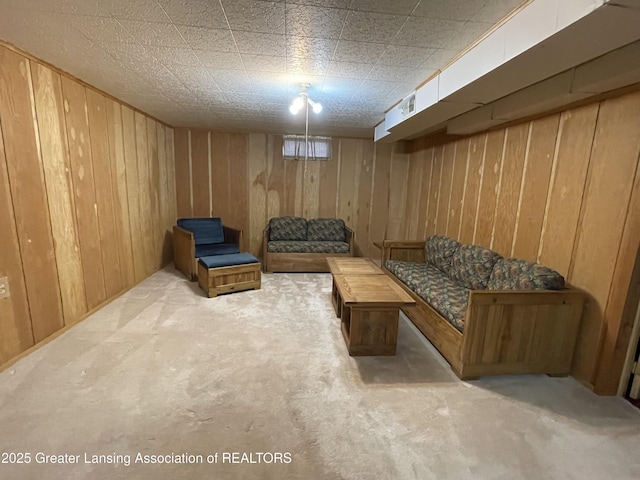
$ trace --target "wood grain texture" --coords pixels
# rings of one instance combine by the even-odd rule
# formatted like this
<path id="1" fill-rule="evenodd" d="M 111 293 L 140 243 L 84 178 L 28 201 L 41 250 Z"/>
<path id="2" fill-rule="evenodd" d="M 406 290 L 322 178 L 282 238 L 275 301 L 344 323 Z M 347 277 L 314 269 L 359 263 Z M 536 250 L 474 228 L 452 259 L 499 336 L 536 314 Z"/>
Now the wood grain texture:
<path id="1" fill-rule="evenodd" d="M 510 256 L 517 217 L 517 212 L 521 189 L 521 184 L 530 129 L 530 123 L 526 123 L 507 128 L 505 147 L 496 205 L 496 219 L 493 230 L 491 248 L 504 256 Z"/>
<path id="2" fill-rule="evenodd" d="M 132 245 L 127 187 L 126 170 L 122 125 L 121 105 L 107 97 L 106 102 L 107 128 L 108 132 L 111 164 L 111 175 L 113 202 L 118 250 L 120 265 L 121 281 L 123 289 L 129 288 L 135 284 L 135 275 L 133 263 L 133 249 Z"/>
<path id="3" fill-rule="evenodd" d="M 229 193 L 229 217 L 227 224 L 235 228 L 243 231 L 243 240 L 246 244 L 245 236 L 249 235 L 250 226 L 249 223 L 249 203 L 248 166 L 248 134 L 230 134 L 229 141 L 229 162 L 230 166 L 229 173 L 230 188 Z M 246 249 L 248 246 L 240 247 Z"/>
<path id="4" fill-rule="evenodd" d="M 210 193 L 212 204 L 212 216 L 221 217 L 224 224 L 229 224 L 229 212 L 230 206 L 229 199 L 231 186 L 230 183 L 230 155 L 229 134 L 221 132 L 212 132 L 210 133 L 211 149 L 211 162 L 210 166 L 211 176 Z"/>
<path id="5" fill-rule="evenodd" d="M 146 116 L 148 161 L 149 177 L 149 193 L 150 207 L 148 211 L 148 215 L 151 221 L 151 240 L 150 245 L 152 249 L 150 261 L 153 273 L 162 267 L 162 263 L 163 241 L 161 231 L 162 228 L 160 214 L 160 195 L 164 193 L 159 184 L 159 172 L 158 143 L 156 122 L 152 119 Z"/>
<path id="6" fill-rule="evenodd" d="M 398 144 L 394 144 L 392 152 L 392 159 L 390 171 L 389 188 L 389 216 L 387 222 L 387 233 L 386 238 L 393 239 L 402 239 L 404 233 L 402 230 L 404 209 L 406 201 L 406 195 L 407 191 L 406 187 L 409 173 L 409 154 L 404 151 Z"/>
<path id="7" fill-rule="evenodd" d="M 134 233 L 142 237 L 142 249 L 144 269 L 144 276 L 146 277 L 155 271 L 154 253 L 155 247 L 152 213 L 151 215 L 151 176 L 149 155 L 147 133 L 147 124 L 146 117 L 138 112 L 134 113 L 138 176 L 138 197 L 139 215 L 141 230 Z"/>
<path id="8" fill-rule="evenodd" d="M 34 340 L 21 256 L 9 182 L 2 130 L 3 123 L 0 115 L 0 224 L 4 226 L 2 235 L 0 235 L 0 276 L 7 276 L 11 296 L 0 300 L 0 365 L 26 350 L 34 344 Z"/>
<path id="9" fill-rule="evenodd" d="M 248 157 L 249 193 L 250 230 L 249 235 L 245 235 L 245 242 L 248 239 L 250 253 L 257 256 L 262 256 L 261 250 L 263 235 L 263 231 L 267 224 L 267 180 L 268 176 L 267 163 L 267 136 L 263 134 L 249 134 Z"/>
<path id="10" fill-rule="evenodd" d="M 76 215 L 84 275 L 88 309 L 92 309 L 107 299 L 103 262 L 99 233 L 100 229 L 97 206 L 87 111 L 85 88 L 62 76 L 62 84 L 65 101 L 66 122 L 73 182 L 75 195 Z"/>
<path id="11" fill-rule="evenodd" d="M 638 120 L 640 116 L 640 96 L 625 96 L 602 102 L 597 122 L 580 222 L 572 267 L 569 274 L 569 281 L 588 292 L 593 299 L 588 306 L 580 328 L 579 342 L 574 359 L 573 375 L 580 380 L 591 384 L 595 371 L 597 354 L 604 328 L 603 315 L 612 285 L 616 262 L 624 227 L 638 160 L 638 150 L 637 133 L 639 129 Z M 617 161 L 611 162 L 613 156 Z"/>
<path id="12" fill-rule="evenodd" d="M 449 216 L 449 204 L 450 206 L 453 172 L 455 167 L 456 143 L 449 143 L 444 146 L 442 166 L 442 171 L 439 190 L 439 198 L 435 233 L 439 235 L 447 235 Z"/>
<path id="13" fill-rule="evenodd" d="M 372 241 L 369 236 L 369 229 L 371 221 L 371 211 L 373 180 L 374 145 L 371 142 L 360 140 L 358 148 L 357 162 L 358 166 L 356 192 L 357 192 L 354 229 L 355 236 L 356 250 L 355 255 L 363 256 L 367 256 L 369 251 L 372 246 Z"/>
<path id="14" fill-rule="evenodd" d="M 372 245 L 375 242 L 382 242 L 387 236 L 387 223 L 389 211 L 389 192 L 390 170 L 392 151 L 392 145 L 388 144 L 376 144 L 374 153 L 373 186 L 369 232 L 370 245 L 369 256 L 374 257 L 380 257 L 380 251 Z"/>
<path id="15" fill-rule="evenodd" d="M 304 162 L 297 160 L 283 160 L 284 174 L 284 211 L 286 215 L 302 217 L 302 207 L 303 209 L 302 196 L 303 191 L 302 179 L 304 168 Z M 280 160 L 280 149 L 275 149 L 273 156 L 274 163 Z"/>
<path id="16" fill-rule="evenodd" d="M 29 60 L 4 48 L 0 48 L 0 118 L 2 122 L 5 156 L 19 243 L 35 341 L 40 341 L 53 333 L 64 325 L 60 291 L 53 239 L 49 218 L 49 211 L 36 120 Z"/>
<path id="17" fill-rule="evenodd" d="M 448 214 L 447 235 L 455 239 L 459 239 L 460 235 L 463 207 L 465 199 L 470 143 L 470 139 L 464 139 L 456 142 L 455 157 L 451 191 Z"/>
<path id="18" fill-rule="evenodd" d="M 302 217 L 309 219 L 318 218 L 319 214 L 319 185 L 320 164 L 323 161 L 309 161 L 305 170 L 303 170 L 302 177 Z"/>
<path id="19" fill-rule="evenodd" d="M 39 124 L 46 128 L 39 128 L 39 137 L 46 184 L 49 213 L 56 220 L 51 223 L 64 317 L 66 324 L 77 322 L 87 310 L 86 298 L 79 241 L 75 218 L 75 210 L 72 179 L 67 142 L 61 82 L 60 76 L 49 69 L 38 64 L 31 65 L 34 90 L 35 106 Z"/>
<path id="20" fill-rule="evenodd" d="M 406 195 L 404 208 L 404 212 L 419 211 L 420 206 L 421 188 L 421 184 L 423 173 L 424 163 L 420 157 L 413 152 L 409 155 L 408 168 L 408 176 L 406 190 Z M 417 237 L 419 219 L 419 215 L 414 214 L 412 215 L 404 215 L 403 222 L 401 226 L 402 238 L 413 239 Z"/>
<path id="21" fill-rule="evenodd" d="M 177 217 L 193 217 L 193 211 L 191 203 L 191 188 L 190 165 L 190 153 L 191 149 L 189 137 L 190 133 L 188 129 L 179 128 L 174 131 L 174 143 L 176 200 Z"/>
<path id="22" fill-rule="evenodd" d="M 174 224 L 177 218 L 177 202 L 175 156 L 175 134 L 174 129 L 168 128 L 165 131 L 167 168 L 168 182 L 168 191 L 167 191 L 170 219 L 170 225 Z"/>
<path id="23" fill-rule="evenodd" d="M 265 139 L 265 145 L 264 160 L 266 164 L 268 175 L 265 179 L 265 187 L 267 190 L 267 210 L 266 214 L 268 219 L 285 214 L 292 215 L 293 207 L 288 205 L 285 187 L 285 165 L 281 150 L 283 140 L 281 136 L 271 137 Z"/>
<path id="24" fill-rule="evenodd" d="M 415 237 L 416 240 L 426 239 L 426 233 L 428 218 L 429 203 L 430 201 L 429 189 L 433 172 L 433 165 L 434 147 L 431 145 L 422 144 L 417 154 L 419 159 L 423 163 L 420 195 L 418 207 L 418 220 L 417 231 Z"/>
<path id="25" fill-rule="evenodd" d="M 171 220 L 169 210 L 169 199 L 168 168 L 166 155 L 166 148 L 165 127 L 158 123 L 156 126 L 157 148 L 158 184 L 158 190 L 159 194 L 158 199 L 159 220 L 156 226 L 157 235 L 160 243 L 160 266 L 166 265 L 171 261 L 172 253 L 171 231 L 174 220 Z"/>
<path id="26" fill-rule="evenodd" d="M 443 158 L 444 150 L 442 145 L 434 146 L 433 163 L 430 186 L 429 189 L 429 201 L 427 215 L 425 234 L 425 238 L 436 234 L 438 218 L 438 214 L 440 198 L 440 188 L 442 176 Z"/>
<path id="27" fill-rule="evenodd" d="M 343 219 L 348 226 L 354 226 L 355 214 L 356 209 L 355 206 L 357 195 L 354 186 L 356 183 L 356 161 L 359 141 L 355 139 L 339 139 L 340 164 L 338 200 L 338 213 L 337 217 Z M 402 207 L 398 206 L 401 212 Z"/>
<path id="28" fill-rule="evenodd" d="M 100 249 L 102 257 L 105 285 L 107 298 L 111 298 L 122 289 L 120 262 L 118 252 L 119 238 L 117 234 L 113 201 L 111 164 L 105 100 L 102 95 L 88 88 L 86 92 L 87 111 L 91 149 L 91 158 L 93 169 L 99 232 Z"/>
<path id="29" fill-rule="evenodd" d="M 529 145 L 527 152 L 526 168 L 523 176 L 519 208 L 511 255 L 532 262 L 536 262 L 539 247 L 540 235 L 542 228 L 549 187 L 552 166 L 556 144 L 556 139 L 559 123 L 559 115 L 552 115 L 532 122 Z"/>
<path id="30" fill-rule="evenodd" d="M 210 194 L 210 132 L 203 130 L 194 130 L 191 130 L 191 150 L 192 172 L 192 183 L 191 181 L 193 204 L 193 217 L 211 217 L 210 205 L 211 201 Z"/>
<path id="31" fill-rule="evenodd" d="M 580 213 L 596 123 L 600 103 L 595 103 L 583 107 L 562 113 L 559 124 L 553 172 L 550 180 L 548 206 L 543 224 L 538 256 L 539 262 L 552 267 L 566 277 L 568 276 Z"/>
<path id="32" fill-rule="evenodd" d="M 489 248 L 491 245 L 491 238 L 495 220 L 496 212 L 497 190 L 502 167 L 505 135 L 505 130 L 498 130 L 487 134 L 484 158 L 484 163 L 475 231 L 473 244 L 483 246 Z"/>
<path id="33" fill-rule="evenodd" d="M 487 134 L 475 135 L 470 139 L 467 178 L 465 186 L 464 201 L 461 217 L 461 224 L 459 238 L 460 242 L 466 244 L 472 244 L 474 240 L 474 234 L 478 214 L 479 196 L 483 178 L 484 162 Z"/>
<path id="34" fill-rule="evenodd" d="M 332 157 L 330 160 L 320 162 L 319 169 L 319 197 L 318 216 L 321 218 L 336 218 L 337 214 L 337 197 L 339 160 L 338 151 L 334 143 Z"/>
<path id="35" fill-rule="evenodd" d="M 135 281 L 137 283 L 143 280 L 146 276 L 146 267 L 143 231 L 140 198 L 141 194 L 138 167 L 138 151 L 136 143 L 136 128 L 134 115 L 134 111 L 126 106 L 122 106 L 121 111 L 123 130 L 124 157 L 126 166 L 126 171 L 127 193 L 129 205 L 129 213 Z"/>

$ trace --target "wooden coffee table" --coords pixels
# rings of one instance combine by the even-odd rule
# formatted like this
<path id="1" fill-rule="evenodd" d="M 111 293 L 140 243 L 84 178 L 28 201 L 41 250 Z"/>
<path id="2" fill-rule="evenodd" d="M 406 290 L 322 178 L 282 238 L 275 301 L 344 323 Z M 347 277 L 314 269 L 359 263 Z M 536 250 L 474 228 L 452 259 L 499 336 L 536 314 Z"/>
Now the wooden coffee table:
<path id="1" fill-rule="evenodd" d="M 395 355 L 396 351 L 399 311 L 400 307 L 405 306 L 415 305 L 415 301 L 387 275 L 366 274 L 364 275 L 333 275 L 333 281 L 337 294 L 337 304 L 340 308 L 341 325 L 342 333 L 350 355 Z"/>
<path id="2" fill-rule="evenodd" d="M 335 275 L 384 275 L 384 272 L 373 261 L 368 258 L 360 257 L 328 257 L 327 263 L 334 279 L 332 285 L 332 302 L 338 318 L 342 317 L 342 302 L 339 301 L 339 296 L 337 288 L 335 284 Z"/>

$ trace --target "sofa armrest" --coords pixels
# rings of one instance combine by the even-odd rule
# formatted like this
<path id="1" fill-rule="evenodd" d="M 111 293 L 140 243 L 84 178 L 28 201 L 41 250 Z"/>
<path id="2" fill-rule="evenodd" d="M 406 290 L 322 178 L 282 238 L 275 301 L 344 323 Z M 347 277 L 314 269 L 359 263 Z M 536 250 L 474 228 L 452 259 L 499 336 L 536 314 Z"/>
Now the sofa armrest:
<path id="1" fill-rule="evenodd" d="M 349 255 L 354 257 L 355 253 L 355 234 L 352 229 L 345 225 L 345 240 L 349 245 Z"/>
<path id="2" fill-rule="evenodd" d="M 243 237 L 243 231 L 226 226 L 223 226 L 224 238 L 224 243 L 235 244 L 239 245 L 241 252 L 243 247 L 242 243 Z"/>
<path id="3" fill-rule="evenodd" d="M 556 291 L 501 291 L 483 290 L 470 292 L 463 337 L 461 367 L 460 375 L 475 376 L 489 368 L 497 374 L 535 371 L 564 376 L 570 372 L 585 296 L 577 290 L 567 289 Z"/>
<path id="4" fill-rule="evenodd" d="M 381 261 L 383 265 L 388 260 L 398 260 L 423 263 L 425 262 L 425 241 L 412 241 L 390 240 L 384 240 L 382 244 Z"/>
<path id="5" fill-rule="evenodd" d="M 173 229 L 174 265 L 176 269 L 184 274 L 191 280 L 193 279 L 196 273 L 193 269 L 195 254 L 195 243 L 193 233 L 174 224 Z"/>

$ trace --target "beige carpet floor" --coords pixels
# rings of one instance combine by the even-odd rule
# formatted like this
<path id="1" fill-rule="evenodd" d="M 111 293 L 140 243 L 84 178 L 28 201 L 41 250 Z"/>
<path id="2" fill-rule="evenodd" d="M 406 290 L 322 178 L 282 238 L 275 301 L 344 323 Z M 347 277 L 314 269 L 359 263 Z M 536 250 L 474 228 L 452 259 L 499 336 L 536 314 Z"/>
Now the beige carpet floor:
<path id="1" fill-rule="evenodd" d="M 620 398 L 596 396 L 573 379 L 538 376 L 502 376 L 461 383 L 440 356 L 404 317 L 400 322 L 397 356 L 349 358 L 330 302 L 330 274 L 263 274 L 263 289 L 209 299 L 169 267 L 157 273 L 74 328 L 0 374 L 0 479 L 509 479 L 640 479 L 640 411 Z"/>

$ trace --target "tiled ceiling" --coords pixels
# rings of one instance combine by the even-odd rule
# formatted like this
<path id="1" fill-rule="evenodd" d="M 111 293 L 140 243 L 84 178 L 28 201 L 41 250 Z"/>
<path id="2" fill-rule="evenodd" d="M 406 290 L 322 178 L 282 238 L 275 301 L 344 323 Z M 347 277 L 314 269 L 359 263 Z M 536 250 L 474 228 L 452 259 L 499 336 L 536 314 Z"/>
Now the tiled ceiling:
<path id="1" fill-rule="evenodd" d="M 300 90 L 300 83 L 309 83 L 309 97 L 325 106 L 322 114 L 310 116 L 310 133 L 372 137 L 373 127 L 383 119 L 385 110 L 414 90 L 419 84 L 520 4 L 523 0 L 296 0 L 274 1 L 244 0 L 0 0 L 0 38 L 54 65 L 173 126 L 185 126 L 295 134 L 305 127 L 302 115 L 294 118 L 287 109 L 292 99 Z"/>

